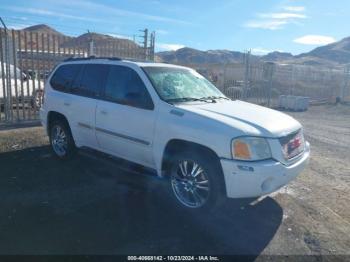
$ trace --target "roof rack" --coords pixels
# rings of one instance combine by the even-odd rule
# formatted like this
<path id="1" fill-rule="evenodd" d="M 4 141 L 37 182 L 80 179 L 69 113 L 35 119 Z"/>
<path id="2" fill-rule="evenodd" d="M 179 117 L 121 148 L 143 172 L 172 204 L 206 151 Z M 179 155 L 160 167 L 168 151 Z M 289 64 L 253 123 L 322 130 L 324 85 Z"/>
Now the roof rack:
<path id="1" fill-rule="evenodd" d="M 70 57 L 64 60 L 64 62 L 73 61 L 81 61 L 88 60 L 99 59 L 103 59 L 112 60 L 121 61 L 122 59 L 118 57 L 102 57 L 91 56 L 87 57 Z"/>

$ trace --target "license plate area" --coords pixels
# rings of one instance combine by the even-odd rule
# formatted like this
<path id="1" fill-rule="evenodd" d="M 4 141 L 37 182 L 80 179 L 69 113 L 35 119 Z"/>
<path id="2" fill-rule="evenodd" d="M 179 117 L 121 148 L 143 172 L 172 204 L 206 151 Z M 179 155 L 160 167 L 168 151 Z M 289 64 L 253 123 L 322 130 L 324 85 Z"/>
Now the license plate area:
<path id="1" fill-rule="evenodd" d="M 286 160 L 289 160 L 297 156 L 303 152 L 305 148 L 305 143 L 303 134 L 301 130 L 299 130 L 299 131 L 286 136 L 279 139 L 281 144 L 282 148 L 283 155 Z"/>

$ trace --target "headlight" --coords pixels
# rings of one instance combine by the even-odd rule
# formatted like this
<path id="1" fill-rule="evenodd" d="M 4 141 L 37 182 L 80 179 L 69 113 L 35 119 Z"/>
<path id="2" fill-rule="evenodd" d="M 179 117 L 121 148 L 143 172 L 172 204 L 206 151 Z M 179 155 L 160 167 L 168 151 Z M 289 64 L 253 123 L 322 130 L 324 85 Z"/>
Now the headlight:
<path id="1" fill-rule="evenodd" d="M 232 141 L 232 156 L 234 159 L 241 160 L 251 161 L 260 160 L 271 158 L 271 153 L 269 145 L 266 139 L 265 138 L 255 137 L 241 137 L 233 140 Z"/>

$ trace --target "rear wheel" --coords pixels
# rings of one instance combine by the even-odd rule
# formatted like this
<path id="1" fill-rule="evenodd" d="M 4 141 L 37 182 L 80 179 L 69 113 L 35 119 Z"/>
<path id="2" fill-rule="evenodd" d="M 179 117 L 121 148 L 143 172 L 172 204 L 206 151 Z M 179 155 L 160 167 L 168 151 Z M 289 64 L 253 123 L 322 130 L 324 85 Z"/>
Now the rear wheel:
<path id="1" fill-rule="evenodd" d="M 174 157 L 171 164 L 170 175 L 170 190 L 177 203 L 181 206 L 193 209 L 201 210 L 211 208 L 218 205 L 224 197 L 223 182 L 223 178 L 221 170 L 216 160 L 194 151 L 187 151 L 189 152 L 184 152 Z"/>
<path id="2" fill-rule="evenodd" d="M 66 159 L 71 157 L 75 152 L 75 146 L 74 141 L 69 128 L 67 124 L 63 121 L 59 120 L 52 123 L 50 129 L 50 142 L 53 153 L 59 158 L 62 159 Z"/>

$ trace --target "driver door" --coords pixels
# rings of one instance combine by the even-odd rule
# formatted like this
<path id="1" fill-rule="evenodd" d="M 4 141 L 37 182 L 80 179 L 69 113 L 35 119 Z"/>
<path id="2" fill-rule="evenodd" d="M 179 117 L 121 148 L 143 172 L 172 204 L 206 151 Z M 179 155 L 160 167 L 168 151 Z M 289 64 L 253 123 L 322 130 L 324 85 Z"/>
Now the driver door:
<path id="1" fill-rule="evenodd" d="M 98 100 L 96 114 L 96 135 L 100 148 L 104 151 L 111 154 L 149 167 L 154 167 L 152 147 L 156 113 L 154 109 L 154 104 L 143 81 L 135 70 L 129 67 L 117 65 L 111 65 L 102 100 Z"/>

